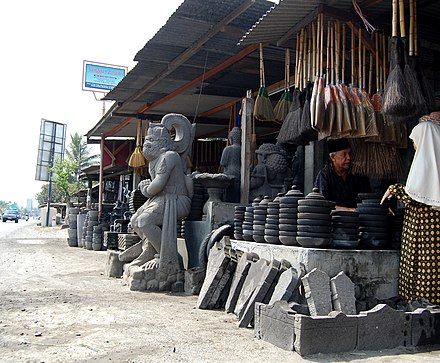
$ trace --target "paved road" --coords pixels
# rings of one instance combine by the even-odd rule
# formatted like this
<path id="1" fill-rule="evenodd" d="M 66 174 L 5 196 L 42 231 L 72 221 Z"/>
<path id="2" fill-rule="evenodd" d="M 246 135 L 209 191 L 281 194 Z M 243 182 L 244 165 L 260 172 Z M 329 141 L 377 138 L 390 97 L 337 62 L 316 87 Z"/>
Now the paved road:
<path id="1" fill-rule="evenodd" d="M 0 225 L 0 238 L 1 238 L 15 231 L 28 225 L 37 223 L 37 221 L 31 219 L 27 221 L 23 220 L 25 219 L 20 219 L 18 223 L 13 222 L 11 221 L 1 222 Z"/>
<path id="2" fill-rule="evenodd" d="M 293 352 L 285 351 L 266 342 L 254 338 L 252 329 L 239 328 L 235 316 L 221 311 L 200 310 L 195 308 L 197 297 L 178 294 L 132 292 L 117 279 L 106 278 L 103 273 L 106 252 L 67 247 L 67 232 L 58 228 L 42 227 L 19 222 L 19 228 L 0 240 L 0 363 L 33 362 L 156 362 L 295 362 L 349 362 L 353 363 L 386 362 L 440 362 L 440 351 L 414 353 L 404 348 L 379 352 L 359 352 L 337 355 L 317 355 L 304 358 Z"/>

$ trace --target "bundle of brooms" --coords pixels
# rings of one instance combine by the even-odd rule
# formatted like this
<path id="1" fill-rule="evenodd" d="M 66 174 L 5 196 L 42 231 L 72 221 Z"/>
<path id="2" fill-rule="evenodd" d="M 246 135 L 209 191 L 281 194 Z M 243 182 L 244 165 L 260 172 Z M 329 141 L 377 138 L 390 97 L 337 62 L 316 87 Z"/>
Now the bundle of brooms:
<path id="1" fill-rule="evenodd" d="M 147 161 L 142 152 L 142 120 L 139 120 L 138 123 L 137 127 L 136 146 L 134 151 L 130 157 L 128 163 L 130 167 L 134 168 L 136 174 L 141 175 L 142 175 L 143 171 L 147 164 Z"/>
<path id="2" fill-rule="evenodd" d="M 280 99 L 274 108 L 275 121 L 282 123 L 287 115 L 293 100 L 293 96 L 289 89 L 290 87 L 289 83 L 290 75 L 290 51 L 287 47 L 285 50 L 285 89 Z"/>
<path id="3" fill-rule="evenodd" d="M 265 74 L 264 69 L 263 50 L 263 46 L 260 42 L 259 50 L 260 62 L 260 86 L 255 101 L 253 111 L 254 118 L 261 121 L 274 121 L 275 117 L 274 110 L 271 102 L 269 98 L 267 90 L 265 86 Z"/>

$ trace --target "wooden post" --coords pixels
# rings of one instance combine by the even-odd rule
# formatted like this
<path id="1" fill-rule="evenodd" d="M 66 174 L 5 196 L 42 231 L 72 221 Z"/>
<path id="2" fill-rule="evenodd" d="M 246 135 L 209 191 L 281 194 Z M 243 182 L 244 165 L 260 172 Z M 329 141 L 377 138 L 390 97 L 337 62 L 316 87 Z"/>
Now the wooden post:
<path id="1" fill-rule="evenodd" d="M 250 171 L 252 163 L 252 149 L 253 132 L 255 132 L 252 127 L 252 122 L 253 100 L 251 96 L 251 91 L 248 91 L 246 97 L 242 100 L 241 115 L 241 177 L 240 200 L 241 204 L 249 204 L 250 175 Z"/>
<path id="2" fill-rule="evenodd" d="M 105 138 L 103 134 L 102 133 L 101 138 L 100 148 L 101 156 L 99 174 L 99 187 L 98 191 L 99 195 L 98 200 L 98 215 L 100 219 L 102 214 L 103 194 L 103 164 L 104 148 L 104 144 Z"/>

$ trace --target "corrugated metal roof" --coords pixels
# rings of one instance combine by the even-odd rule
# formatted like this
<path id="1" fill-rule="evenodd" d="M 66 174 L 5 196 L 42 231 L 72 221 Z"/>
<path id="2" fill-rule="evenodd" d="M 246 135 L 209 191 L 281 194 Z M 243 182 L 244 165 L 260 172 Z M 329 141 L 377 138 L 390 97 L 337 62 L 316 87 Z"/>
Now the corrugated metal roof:
<path id="1" fill-rule="evenodd" d="M 256 50 L 219 72 L 196 83 L 192 81 L 208 72 L 242 51 L 259 43 L 265 43 L 264 53 L 266 85 L 281 81 L 284 77 L 284 47 L 295 49 L 296 33 L 301 27 L 316 19 L 316 14 L 324 8 L 327 19 L 339 17 L 361 24 L 360 16 L 354 11 L 352 0 L 280 0 L 279 5 L 263 0 L 186 0 L 170 17 L 167 22 L 143 48 L 136 53 L 135 59 L 138 63 L 119 84 L 104 99 L 118 101 L 88 134 L 88 138 L 110 133 L 114 136 L 134 136 L 136 132 L 135 123 L 128 123 L 126 127 L 114 131 L 128 120 L 121 115 L 133 115 L 144 111 L 149 119 L 159 119 L 167 112 L 181 112 L 191 120 L 214 108 L 243 97 L 248 89 L 257 90 L 259 85 L 259 69 L 258 54 Z M 421 45 L 424 49 L 419 52 L 419 58 L 432 79 L 439 77 L 438 64 L 440 49 L 440 23 L 437 18 L 440 13 L 440 0 L 418 0 L 419 37 Z M 388 31 L 391 27 L 391 0 L 365 0 L 358 2 L 366 18 L 376 27 Z M 200 134 L 217 130 L 213 125 L 218 124 L 225 137 L 227 132 L 225 126 L 229 118 L 229 108 L 209 116 L 210 120 L 202 120 L 207 127 L 199 126 Z M 245 4 L 250 4 L 248 8 L 232 19 L 232 15 Z M 191 85 L 177 95 L 172 93 L 187 85 Z M 296 56 L 292 51 L 291 60 Z M 227 19 L 226 24 L 218 25 Z M 154 108 L 148 109 L 153 104 Z"/>
<path id="2" fill-rule="evenodd" d="M 238 40 L 251 25 L 275 3 L 264 0 L 185 0 L 170 17 L 164 26 L 139 50 L 134 59 L 138 63 L 114 89 L 103 99 L 117 101 L 117 105 L 112 108 L 103 119 L 88 134 L 89 138 L 109 133 L 113 128 L 118 126 L 125 119 L 113 114 L 134 114 L 178 89 L 239 53 L 244 48 L 237 46 Z M 259 80 L 258 51 L 252 56 L 236 63 L 229 69 L 194 85 L 172 99 L 146 112 L 151 119 L 156 119 L 168 112 L 181 112 L 191 119 L 201 113 L 244 96 L 247 89 L 258 90 Z M 283 67 L 276 67 L 275 71 L 267 75 L 268 82 L 276 82 L 284 77 Z M 112 136 L 131 136 L 135 134 L 135 127 L 129 126 L 119 131 Z M 220 120 L 228 120 L 230 111 L 226 110 L 215 115 Z M 282 52 L 275 52 L 279 62 L 284 63 Z M 241 9 L 245 10 L 234 18 L 231 14 L 237 13 Z M 229 20 L 220 27 L 216 29 L 225 19 Z"/>

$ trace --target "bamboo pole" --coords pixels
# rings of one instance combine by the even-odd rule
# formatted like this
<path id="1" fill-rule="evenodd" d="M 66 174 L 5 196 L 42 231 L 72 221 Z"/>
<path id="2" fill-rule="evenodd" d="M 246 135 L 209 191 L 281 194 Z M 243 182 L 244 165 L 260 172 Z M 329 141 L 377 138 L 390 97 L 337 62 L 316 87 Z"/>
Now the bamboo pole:
<path id="1" fill-rule="evenodd" d="M 399 14 L 400 34 L 401 38 L 405 38 L 406 37 L 405 26 L 404 4 L 404 0 L 399 0 Z"/>
<path id="2" fill-rule="evenodd" d="M 409 0 L 409 12 L 410 16 L 409 31 L 409 56 L 413 56 L 414 54 L 414 0 Z"/>
<path id="3" fill-rule="evenodd" d="M 327 37 L 326 56 L 326 71 L 327 85 L 329 81 L 330 83 L 330 32 L 331 34 L 330 29 L 331 25 L 330 24 L 330 20 L 327 24 Z"/>
<path id="4" fill-rule="evenodd" d="M 340 20 L 337 20 L 336 24 L 335 35 L 335 80 L 336 82 L 340 81 L 340 24 Z"/>
<path id="5" fill-rule="evenodd" d="M 316 23 L 312 22 L 312 77 L 315 77 L 316 75 L 316 35 L 316 31 L 315 24 Z"/>
<path id="6" fill-rule="evenodd" d="M 296 38 L 296 46 L 295 61 L 295 65 L 294 82 L 294 87 L 297 88 L 298 88 L 297 79 L 297 72 L 299 60 L 299 50 L 300 44 L 299 37 L 299 33 L 298 31 Z"/>
<path id="7" fill-rule="evenodd" d="M 335 61 L 334 56 L 334 38 L 335 38 L 334 34 L 335 24 L 333 23 L 331 23 L 330 28 L 330 59 L 331 79 L 331 84 L 333 84 L 335 79 L 335 69 L 334 65 Z"/>
<path id="8" fill-rule="evenodd" d="M 351 29 L 351 84 L 354 84 L 355 76 L 355 34 L 353 26 Z"/>
<path id="9" fill-rule="evenodd" d="M 345 60 L 346 54 L 346 25 L 347 24 L 343 23 L 342 34 L 342 67 L 341 72 L 342 70 L 341 81 L 343 83 L 345 83 L 345 64 L 346 58 Z"/>
<path id="10" fill-rule="evenodd" d="M 362 85 L 361 81 L 362 75 L 362 30 L 359 26 L 358 37 L 358 86 L 360 89 Z"/>
<path id="11" fill-rule="evenodd" d="M 375 56 L 376 62 L 375 60 L 376 76 L 376 92 L 379 92 L 380 86 L 380 77 L 379 58 L 379 36 L 378 32 L 375 32 Z"/>
<path id="12" fill-rule="evenodd" d="M 322 12 L 321 17 L 321 29 L 320 46 L 323 51 L 324 47 L 324 15 Z M 321 74 L 323 73 L 323 53 L 321 50 L 320 58 L 320 62 Z"/>

